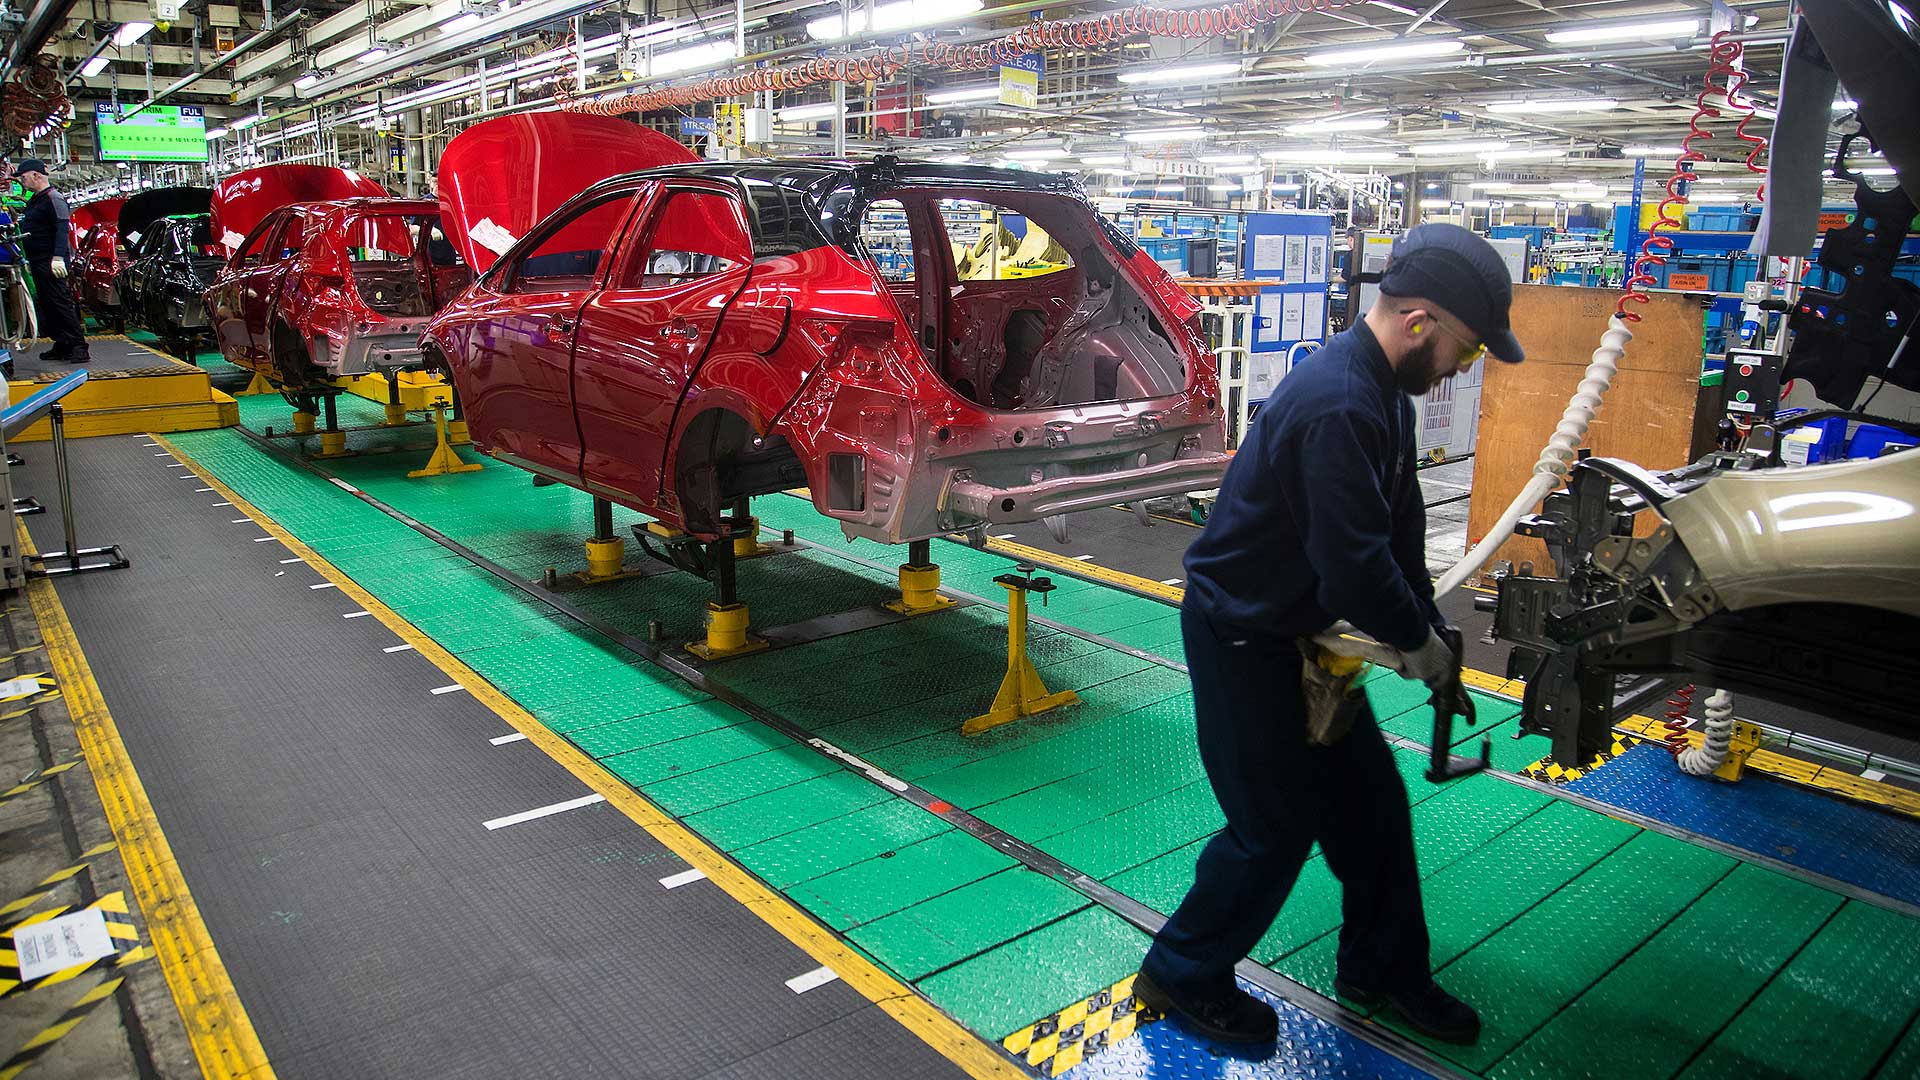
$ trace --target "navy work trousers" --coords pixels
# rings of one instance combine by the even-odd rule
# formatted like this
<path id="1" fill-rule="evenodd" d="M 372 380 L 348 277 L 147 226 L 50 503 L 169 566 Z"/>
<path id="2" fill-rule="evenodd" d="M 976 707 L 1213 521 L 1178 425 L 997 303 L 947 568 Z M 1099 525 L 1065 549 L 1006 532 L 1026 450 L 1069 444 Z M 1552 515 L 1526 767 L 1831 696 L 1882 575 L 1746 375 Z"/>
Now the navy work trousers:
<path id="1" fill-rule="evenodd" d="M 1194 696 L 1200 754 L 1227 823 L 1199 855 L 1194 886 L 1156 938 L 1141 968 L 1166 991 L 1187 996 L 1212 996 L 1232 987 L 1232 969 L 1269 930 L 1316 841 L 1344 890 L 1337 966 L 1342 977 L 1365 990 L 1390 992 L 1420 988 L 1430 979 L 1428 934 L 1413 843 L 1407 790 L 1369 707 L 1343 738 L 1328 748 L 1308 745 L 1300 687 L 1301 657 L 1290 640 L 1260 637 L 1183 609 L 1182 630 Z"/>

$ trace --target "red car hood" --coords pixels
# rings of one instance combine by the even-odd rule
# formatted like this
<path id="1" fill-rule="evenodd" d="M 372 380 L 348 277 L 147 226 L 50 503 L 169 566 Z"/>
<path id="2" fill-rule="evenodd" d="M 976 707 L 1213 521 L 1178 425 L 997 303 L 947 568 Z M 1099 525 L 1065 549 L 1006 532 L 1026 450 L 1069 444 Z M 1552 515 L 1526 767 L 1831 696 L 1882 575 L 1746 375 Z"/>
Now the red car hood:
<path id="1" fill-rule="evenodd" d="M 441 156 L 437 181 L 443 228 L 476 274 L 486 271 L 507 248 L 565 201 L 597 181 L 626 172 L 700 160 L 690 150 L 667 136 L 619 118 L 549 111 L 507 116 L 473 125 L 452 138 Z"/>
<path id="2" fill-rule="evenodd" d="M 211 204 L 214 240 L 230 253 L 265 217 L 290 204 L 362 197 L 388 197 L 391 193 L 378 183 L 351 170 L 310 164 L 272 164 L 241 171 L 220 181 L 214 191 Z"/>
<path id="3" fill-rule="evenodd" d="M 125 200 L 120 198 L 108 198 L 72 207 L 70 219 L 70 234 L 77 250 L 77 242 L 95 226 L 102 223 L 117 223 L 119 211 Z"/>

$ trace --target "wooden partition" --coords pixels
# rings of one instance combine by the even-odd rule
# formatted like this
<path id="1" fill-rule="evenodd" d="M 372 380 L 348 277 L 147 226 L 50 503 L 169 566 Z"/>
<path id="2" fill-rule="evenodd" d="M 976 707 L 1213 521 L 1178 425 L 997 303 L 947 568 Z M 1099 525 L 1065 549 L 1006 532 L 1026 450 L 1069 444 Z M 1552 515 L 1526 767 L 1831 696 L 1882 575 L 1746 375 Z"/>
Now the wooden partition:
<path id="1" fill-rule="evenodd" d="M 1517 284 L 1510 318 L 1528 358 L 1518 366 L 1487 360 L 1467 529 L 1469 547 L 1483 537 L 1527 480 L 1598 345 L 1619 294 L 1611 289 Z M 1655 294 L 1651 304 L 1633 306 L 1641 314 L 1617 375 L 1587 435 L 1586 444 L 1596 456 L 1620 457 L 1652 469 L 1671 469 L 1694 459 L 1711 439 L 1712 425 L 1699 405 L 1704 313 L 1699 301 L 1672 294 Z M 1533 561 L 1544 574 L 1550 566 L 1542 542 L 1514 536 L 1501 547 L 1494 560 Z"/>

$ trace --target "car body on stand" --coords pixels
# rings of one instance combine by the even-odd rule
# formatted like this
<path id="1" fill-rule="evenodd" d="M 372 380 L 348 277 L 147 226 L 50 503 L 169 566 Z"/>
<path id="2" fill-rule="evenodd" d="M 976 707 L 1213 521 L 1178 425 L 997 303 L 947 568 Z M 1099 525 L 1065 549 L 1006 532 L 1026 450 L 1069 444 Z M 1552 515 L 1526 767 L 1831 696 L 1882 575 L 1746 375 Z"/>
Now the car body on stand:
<path id="1" fill-rule="evenodd" d="M 107 198 L 74 209 L 71 224 L 73 237 L 70 280 L 74 283 L 74 295 L 83 315 L 92 317 L 115 332 L 124 330 L 124 315 L 120 307 L 117 289 L 117 277 L 122 265 L 122 249 L 119 241 L 118 214 L 125 200 Z"/>
<path id="2" fill-rule="evenodd" d="M 695 163 L 671 140 L 617 119 L 538 113 L 490 133 L 484 123 L 455 138 L 441 159 L 442 212 L 481 277 L 429 326 L 425 346 L 453 375 L 474 442 L 495 456 L 708 538 L 743 499 L 806 484 L 817 508 L 850 535 L 897 543 L 1215 487 L 1226 467 L 1215 361 L 1201 338 L 1195 303 L 1140 249 L 1100 217 L 1069 177 L 975 167 L 820 160 Z M 962 279 L 953 250 L 1004 224 L 1059 261 Z M 575 194 L 558 207 L 500 177 L 500 143 L 516 140 L 511 160 L 555 163 L 505 173 Z M 622 162 L 599 142 L 656 157 L 655 167 L 617 175 Z"/>
<path id="3" fill-rule="evenodd" d="M 205 294 L 219 348 L 231 363 L 272 371 L 288 387 L 312 386 L 339 377 L 419 367 L 419 338 L 429 318 L 469 284 L 473 273 L 441 230 L 437 201 L 391 197 L 380 185 L 349 170 L 306 165 L 271 165 L 244 171 L 222 181 L 213 198 L 213 227 L 231 256 Z"/>
<path id="4" fill-rule="evenodd" d="M 119 242 L 126 247 L 125 261 L 115 279 L 120 309 L 127 325 L 145 328 L 158 338 L 164 350 L 191 362 L 197 354 L 199 341 L 211 329 L 202 295 L 225 261 L 214 238 L 209 213 L 211 189 L 192 187 L 172 187 L 144 191 L 127 199 L 117 219 Z"/>

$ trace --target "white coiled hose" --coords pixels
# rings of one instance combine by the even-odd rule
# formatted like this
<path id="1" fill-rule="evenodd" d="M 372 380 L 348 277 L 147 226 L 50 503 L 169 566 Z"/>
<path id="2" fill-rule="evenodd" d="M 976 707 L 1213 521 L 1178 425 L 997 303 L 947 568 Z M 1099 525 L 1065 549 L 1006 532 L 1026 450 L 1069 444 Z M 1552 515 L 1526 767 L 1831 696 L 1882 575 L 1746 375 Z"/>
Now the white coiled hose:
<path id="1" fill-rule="evenodd" d="M 1703 746 L 1683 750 L 1677 757 L 1677 765 L 1685 773 L 1695 776 L 1709 776 L 1727 760 L 1734 723 L 1733 696 L 1726 689 L 1716 689 L 1704 703 Z"/>

